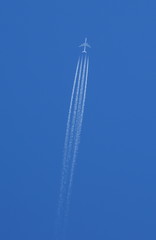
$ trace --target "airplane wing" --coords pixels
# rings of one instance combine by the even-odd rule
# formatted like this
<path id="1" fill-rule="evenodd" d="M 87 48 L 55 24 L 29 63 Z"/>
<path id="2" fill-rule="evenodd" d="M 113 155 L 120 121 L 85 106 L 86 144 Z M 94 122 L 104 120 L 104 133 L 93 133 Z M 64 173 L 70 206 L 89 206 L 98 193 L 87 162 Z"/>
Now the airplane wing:
<path id="1" fill-rule="evenodd" d="M 80 47 L 87 46 L 87 47 L 91 48 L 91 47 L 88 43 L 84 43 L 79 46 Z"/>
<path id="2" fill-rule="evenodd" d="M 78 47 L 83 47 L 85 45 L 83 44 L 82 44 Z"/>
<path id="3" fill-rule="evenodd" d="M 87 43 L 86 42 L 86 46 L 90 48 L 92 47 Z"/>

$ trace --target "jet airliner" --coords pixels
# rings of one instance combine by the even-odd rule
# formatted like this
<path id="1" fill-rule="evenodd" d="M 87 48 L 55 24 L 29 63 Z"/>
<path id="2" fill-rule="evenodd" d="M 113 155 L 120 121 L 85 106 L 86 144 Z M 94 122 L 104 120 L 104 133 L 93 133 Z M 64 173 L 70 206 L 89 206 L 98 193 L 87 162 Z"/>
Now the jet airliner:
<path id="1" fill-rule="evenodd" d="M 87 42 L 87 38 L 85 38 L 85 42 L 80 45 L 79 47 L 84 47 L 83 51 L 81 52 L 83 53 L 87 53 L 86 50 L 87 47 L 91 48 L 91 47 Z"/>

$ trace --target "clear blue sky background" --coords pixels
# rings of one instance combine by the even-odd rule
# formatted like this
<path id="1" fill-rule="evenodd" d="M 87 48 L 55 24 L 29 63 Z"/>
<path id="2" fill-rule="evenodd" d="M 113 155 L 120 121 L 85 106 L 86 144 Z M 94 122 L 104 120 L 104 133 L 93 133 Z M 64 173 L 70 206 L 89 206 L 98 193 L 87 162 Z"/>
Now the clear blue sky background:
<path id="1" fill-rule="evenodd" d="M 68 236 L 67 240 L 155 240 L 156 236 L 156 135 L 156 0 L 140 0 L 74 1 L 34 0 L 2 0 L 0 4 L 0 166 L 0 240 L 52 240 L 61 173 L 63 147 L 67 114 L 77 59 L 81 52 L 77 47 L 86 37 L 93 48 L 89 50 L 90 62 L 88 90 L 78 162 L 75 174 Z"/>

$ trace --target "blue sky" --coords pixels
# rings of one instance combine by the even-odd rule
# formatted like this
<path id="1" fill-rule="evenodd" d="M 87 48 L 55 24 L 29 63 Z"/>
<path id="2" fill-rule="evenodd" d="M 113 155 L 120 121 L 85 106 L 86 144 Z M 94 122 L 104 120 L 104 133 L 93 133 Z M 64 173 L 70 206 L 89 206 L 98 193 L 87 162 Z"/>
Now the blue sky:
<path id="1" fill-rule="evenodd" d="M 75 1 L 58 1 L 42 0 L 12 1 L 1 1 L 0 8 L 0 67 L 0 194 L 0 239 L 5 240 L 48 240 L 53 239 L 53 233 L 59 189 L 65 131 L 69 102 L 77 60 L 81 52 L 77 47 L 87 35 L 89 44 L 93 47 L 89 50 L 90 61 L 89 80 L 84 118 L 78 162 L 75 174 L 68 234 L 67 239 L 76 240 L 94 239 L 101 240 L 139 240 L 156 240 L 155 224 L 156 206 L 156 195 L 155 191 L 156 179 L 156 105 L 156 2 L 144 0 Z"/>

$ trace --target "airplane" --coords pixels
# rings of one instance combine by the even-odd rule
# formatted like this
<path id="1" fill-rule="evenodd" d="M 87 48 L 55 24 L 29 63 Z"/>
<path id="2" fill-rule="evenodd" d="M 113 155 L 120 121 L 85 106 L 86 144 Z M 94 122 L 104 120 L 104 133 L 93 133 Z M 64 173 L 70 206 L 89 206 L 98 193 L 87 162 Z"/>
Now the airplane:
<path id="1" fill-rule="evenodd" d="M 86 47 L 92 48 L 91 47 L 87 42 L 87 38 L 85 38 L 85 42 L 80 45 L 79 47 L 84 47 L 84 51 L 83 49 L 82 53 L 88 53 L 86 51 Z"/>

